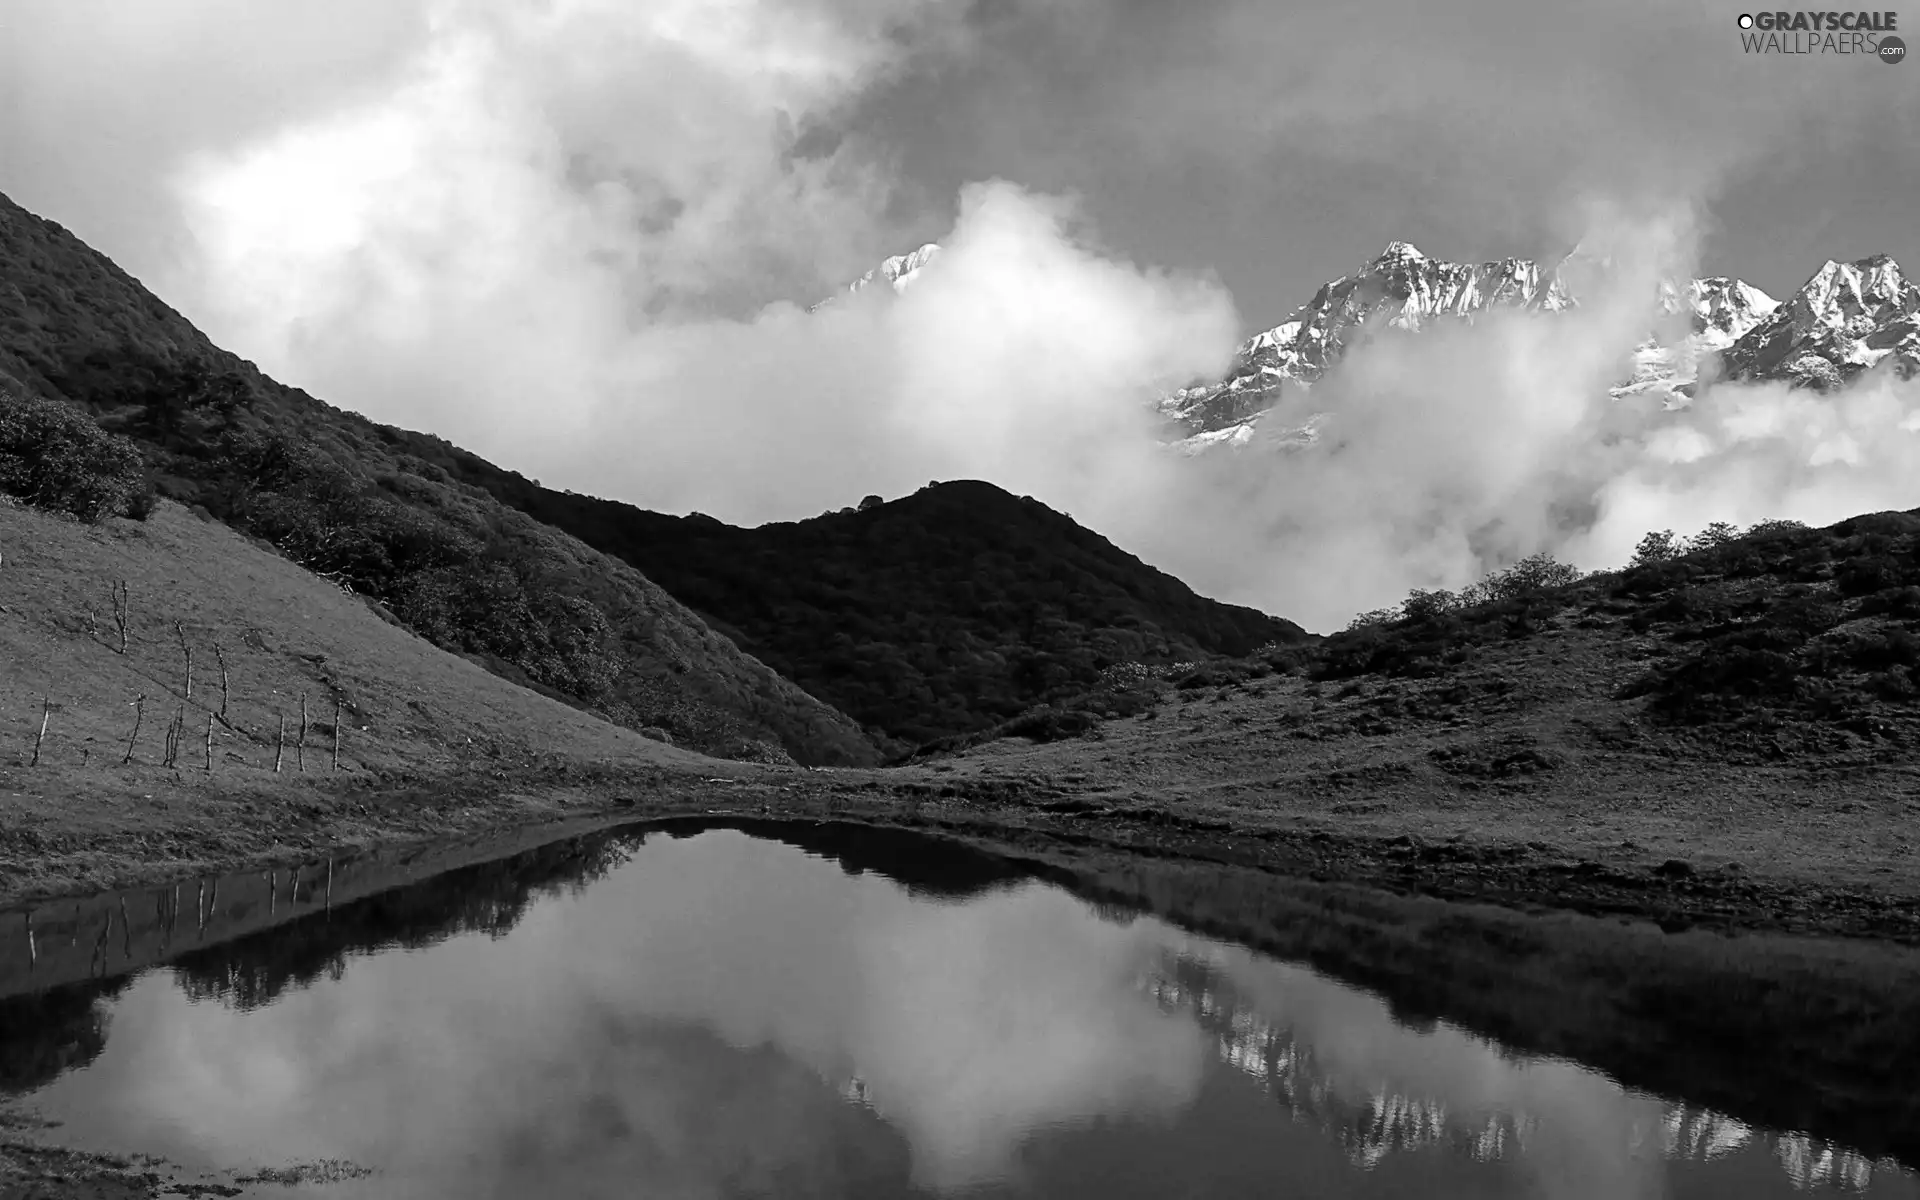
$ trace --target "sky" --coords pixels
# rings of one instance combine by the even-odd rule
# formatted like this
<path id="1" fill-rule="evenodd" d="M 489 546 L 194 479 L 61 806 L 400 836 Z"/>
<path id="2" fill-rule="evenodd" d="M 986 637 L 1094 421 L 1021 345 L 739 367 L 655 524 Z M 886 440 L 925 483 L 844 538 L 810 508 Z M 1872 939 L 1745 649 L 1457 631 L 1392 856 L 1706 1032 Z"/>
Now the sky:
<path id="1" fill-rule="evenodd" d="M 1731 273 L 1782 296 L 1826 262 L 1883 253 L 1920 265 L 1920 67 L 1855 56 L 1743 54 L 1733 4 L 1667 0 L 1265 3 L 1248 0 L 349 0 L 261 5 L 243 0 L 0 0 L 0 192 L 74 230 L 228 347 L 283 381 L 382 421 L 436 432 L 548 484 L 743 523 L 796 518 L 944 478 L 982 477 L 1047 501 L 1203 591 L 1327 627 L 1416 586 L 1459 586 L 1517 554 L 1547 548 L 1602 564 L 1632 545 L 1628 520 L 1690 526 L 1900 501 L 1907 442 L 1878 445 L 1911 414 L 1907 392 L 1778 422 L 1794 399 L 1748 396 L 1685 418 L 1644 415 L 1625 433 L 1593 405 L 1634 315 L 1593 316 L 1574 335 L 1515 329 L 1366 366 L 1339 454 L 1307 466 L 1173 471 L 1149 450 L 1152 395 L 1225 367 L 1235 345 L 1398 239 L 1454 260 L 1544 254 L 1604 243 L 1653 272 Z M 812 315 L 803 307 L 884 258 L 932 239 L 948 247 L 937 283 Z M 1888 460 L 1807 477 L 1835 436 Z M 1675 420 L 1713 453 L 1674 462 Z"/>

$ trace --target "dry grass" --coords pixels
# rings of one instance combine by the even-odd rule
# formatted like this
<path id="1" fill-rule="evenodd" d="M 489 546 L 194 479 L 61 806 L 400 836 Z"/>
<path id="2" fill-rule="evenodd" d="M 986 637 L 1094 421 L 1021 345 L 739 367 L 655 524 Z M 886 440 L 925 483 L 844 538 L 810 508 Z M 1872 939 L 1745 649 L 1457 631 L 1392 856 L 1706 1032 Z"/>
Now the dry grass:
<path id="1" fill-rule="evenodd" d="M 1363 680 L 1315 685 L 1298 676 L 1271 677 L 1242 686 L 1170 694 L 1152 714 L 1105 721 L 1092 737 L 1039 744 L 1007 739 L 931 765 L 940 777 L 960 785 L 1003 777 L 1040 779 L 1118 812 L 1157 807 L 1237 829 L 1320 830 L 1343 837 L 1382 838 L 1407 835 L 1429 842 L 1536 845 L 1563 856 L 1641 867 L 1681 858 L 1703 872 L 1735 863 L 1749 875 L 1804 884 L 1833 884 L 1920 895 L 1920 763 L 1911 752 L 1861 739 L 1833 753 L 1771 765 L 1717 760 L 1709 747 L 1645 718 L 1645 701 L 1616 699 L 1620 687 L 1646 670 L 1655 642 L 1561 619 L 1559 627 L 1529 639 L 1481 647 L 1464 667 L 1437 680 Z"/>
<path id="2" fill-rule="evenodd" d="M 348 840 L 360 842 L 537 819 L 578 803 L 581 773 L 718 775 L 747 769 L 659 743 L 500 678 L 383 620 L 369 605 L 215 524 L 166 503 L 144 524 L 121 520 L 90 526 L 0 504 L 0 771 L 0 893 L 17 894 L 103 885 L 134 871 L 179 870 Z M 122 579 L 130 589 L 129 651 L 122 657 L 109 613 L 108 586 Z M 216 642 L 230 671 L 229 722 L 215 721 L 214 770 L 204 769 L 207 719 L 222 706 Z M 182 709 L 186 714 L 177 769 L 161 766 L 167 726 Z M 177 621 L 196 647 L 193 698 L 186 699 Z M 302 773 L 294 747 L 303 693 L 311 720 Z M 330 768 L 335 696 L 343 702 L 340 772 Z M 122 764 L 134 723 L 133 699 L 145 695 L 145 714 L 131 764 Z M 281 773 L 272 770 L 281 714 L 288 719 L 289 745 Z M 39 766 L 29 766 L 45 700 L 52 703 Z"/>
<path id="3" fill-rule="evenodd" d="M 216 723 L 215 775 L 239 772 L 253 785 L 268 786 L 280 714 L 296 732 L 303 693 L 313 722 L 305 755 L 307 775 L 328 774 L 334 698 L 343 702 L 342 770 L 364 772 L 444 770 L 495 757 L 688 764 L 701 760 L 505 681 L 381 619 L 367 603 L 250 544 L 235 532 L 165 503 L 145 524 L 118 520 L 94 527 L 0 506 L 0 655 L 11 667 L 0 684 L 0 764 L 24 768 L 41 716 L 42 696 L 53 702 L 41 769 L 107 768 L 119 762 L 133 726 L 131 700 L 148 698 L 135 763 L 153 766 L 161 760 L 163 728 L 180 707 L 187 711 L 183 771 L 205 773 L 200 744 L 209 712 L 218 712 L 223 697 L 213 648 L 219 645 L 230 669 L 229 723 Z M 129 588 L 128 653 L 118 654 L 109 613 L 108 588 L 120 580 Z M 184 696 L 184 662 L 176 622 L 196 650 L 193 698 Z M 88 633 L 87 608 L 96 610 L 99 633 Z"/>

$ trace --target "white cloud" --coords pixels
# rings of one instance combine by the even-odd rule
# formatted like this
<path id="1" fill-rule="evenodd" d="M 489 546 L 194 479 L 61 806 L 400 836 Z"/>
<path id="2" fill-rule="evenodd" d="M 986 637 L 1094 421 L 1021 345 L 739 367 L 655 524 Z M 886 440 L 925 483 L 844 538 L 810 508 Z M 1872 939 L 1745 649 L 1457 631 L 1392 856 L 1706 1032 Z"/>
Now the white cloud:
<path id="1" fill-rule="evenodd" d="M 1487 4 L 1453 24 L 1384 7 L 1380 28 L 1426 29 L 1444 55 L 1403 38 L 1364 50 L 1419 65 L 1350 106 L 1280 70 L 1252 90 L 1171 91 L 1222 38 L 1253 55 L 1273 31 L 1220 7 L 1160 59 L 1134 104 L 1089 119 L 1089 138 L 1111 155 L 1120 118 L 1157 164 L 1173 145 L 1301 146 L 1326 133 L 1363 160 L 1394 154 L 1436 114 L 1471 132 L 1458 172 L 1480 171 L 1488 154 L 1537 145 L 1555 104 L 1508 103 L 1568 71 L 1606 102 L 1582 137 L 1531 154 L 1533 217 L 1611 245 L 1629 282 L 1573 317 L 1504 319 L 1364 351 L 1317 397 L 1338 409 L 1325 446 L 1305 455 L 1182 463 L 1154 453 L 1146 403 L 1158 386 L 1220 369 L 1237 333 L 1232 301 L 1214 281 L 1139 267 L 1095 240 L 1080 202 L 1006 177 L 961 188 L 937 267 L 892 304 L 878 293 L 810 315 L 799 307 L 929 230 L 890 147 L 847 115 L 915 70 L 969 66 L 1007 30 L 931 0 L 434 2 L 386 19 L 387 41 L 249 22 L 221 3 L 178 1 L 179 30 L 222 30 L 248 66 L 224 68 L 186 34 L 149 41 L 103 32 L 94 73 L 34 76 L 40 106 L 99 84 L 99 112 L 143 112 L 155 145 L 141 162 L 170 178 L 193 247 L 154 282 L 216 337 L 284 380 L 384 421 L 433 431 L 551 484 L 742 522 L 796 518 L 939 479 L 976 476 L 1042 499 L 1209 594 L 1257 605 L 1323 630 L 1418 586 L 1459 586 L 1517 553 L 1553 548 L 1595 566 L 1618 562 L 1645 526 L 1833 513 L 1836 505 L 1906 503 L 1911 392 L 1876 382 L 1838 401 L 1723 389 L 1688 413 L 1647 412 L 1605 394 L 1650 319 L 1637 286 L 1657 270 L 1687 270 L 1698 234 L 1694 205 L 1763 142 L 1724 63 L 1696 79 L 1654 72 L 1701 122 L 1687 145 L 1611 167 L 1676 107 L 1599 80 L 1587 57 L 1562 68 L 1528 57 L 1483 89 L 1450 64 L 1496 50 L 1489 29 L 1541 34 L 1559 21 Z M 1290 25 L 1286 46 L 1342 47 L 1321 68 L 1363 73 L 1348 43 L 1295 36 L 1339 23 L 1326 13 Z M 1873 75 L 1844 83 L 1880 113 L 1909 86 Z M 1083 6 L 1048 19 L 1082 23 L 1098 45 L 1133 35 Z M 1054 145 L 1061 106 L 1011 79 L 994 96 L 1040 105 Z M 38 14 L 36 32 L 79 57 L 84 27 Z M 0 135 L 40 148 L 48 120 L 15 114 Z M 1802 107 L 1817 84 L 1802 71 L 1767 86 Z M 1719 36 L 1691 12 L 1676 16 L 1703 53 Z M 265 62 L 286 51 L 286 86 L 267 97 Z M 1415 103 L 1430 75 L 1449 81 L 1437 106 Z"/>

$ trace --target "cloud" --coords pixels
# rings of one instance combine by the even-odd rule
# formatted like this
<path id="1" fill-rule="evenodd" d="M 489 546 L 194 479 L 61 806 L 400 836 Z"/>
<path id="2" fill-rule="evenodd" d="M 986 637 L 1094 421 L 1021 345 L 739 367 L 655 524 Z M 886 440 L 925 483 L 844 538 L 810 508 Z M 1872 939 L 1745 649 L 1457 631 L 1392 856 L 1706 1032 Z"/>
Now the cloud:
<path id="1" fill-rule="evenodd" d="M 1902 382 L 1886 364 L 1832 394 L 1818 394 L 1773 383 L 1717 382 L 1690 405 L 1671 409 L 1653 397 L 1612 398 L 1608 389 L 1627 377 L 1631 350 L 1661 321 L 1652 300 L 1656 281 L 1691 274 L 1699 225 L 1685 208 L 1664 213 L 1598 206 L 1584 248 L 1612 259 L 1611 274 L 1589 280 L 1581 307 L 1569 313 L 1516 313 L 1362 344 L 1322 385 L 1264 419 L 1274 429 L 1315 410 L 1325 412 L 1320 444 L 1284 453 L 1257 449 L 1220 457 L 1189 476 L 1162 476 L 1164 513 L 1213 515 L 1207 539 L 1177 520 L 1133 534 L 1147 556 L 1211 594 L 1260 605 L 1323 631 L 1340 628 L 1356 612 L 1392 604 L 1414 588 L 1459 588 L 1522 556 L 1545 551 L 1589 571 L 1623 566 L 1649 529 L 1697 532 L 1713 521 L 1797 520 L 1818 525 L 1861 512 L 1910 508 L 1920 501 L 1920 379 Z"/>
<path id="2" fill-rule="evenodd" d="M 1665 527 L 1694 533 L 1710 519 L 1745 525 L 1766 519 L 1789 518 L 1820 526 L 1860 513 L 1914 508 L 1920 499 L 1920 380 L 1901 381 L 1884 370 L 1872 372 L 1837 394 L 1821 395 L 1775 383 L 1722 385 L 1706 390 L 1699 402 L 1665 420 L 1650 422 L 1637 444 L 1633 462 L 1599 488 L 1597 524 L 1569 544 L 1569 554 L 1591 566 L 1620 564 L 1644 532 Z"/>
<path id="3" fill-rule="evenodd" d="M 1690 270 L 1694 223 L 1688 210 L 1646 211 L 1593 204 L 1581 252 L 1609 265 L 1584 280 L 1582 305 L 1568 313 L 1497 312 L 1470 325 L 1437 325 L 1416 335 L 1384 336 L 1358 345 L 1323 383 L 1263 419 L 1263 429 L 1276 430 L 1323 412 L 1318 444 L 1284 453 L 1260 444 L 1238 453 L 1209 455 L 1195 471 L 1160 470 L 1153 478 L 1166 495 L 1157 508 L 1173 518 L 1131 534 L 1151 551 L 1147 556 L 1206 591 L 1281 612 L 1313 629 L 1339 628 L 1354 612 L 1398 600 L 1410 587 L 1459 587 L 1521 555 L 1559 547 L 1590 518 L 1594 489 L 1634 454 L 1618 426 L 1637 428 L 1643 416 L 1625 413 L 1607 394 L 1626 374 L 1630 353 L 1653 323 L 1657 282 Z"/>
<path id="4" fill-rule="evenodd" d="M 975 897 L 962 904 L 931 904 L 876 876 L 849 878 L 836 864 L 724 831 L 678 841 L 655 838 L 584 897 L 540 901 L 504 942 L 476 934 L 445 941 L 428 954 L 356 958 L 341 980 L 292 993 L 241 1018 L 217 1005 L 192 1005 L 160 977 L 140 985 L 115 1014 L 117 1037 L 81 1088 L 99 1118 L 184 1163 L 337 1158 L 376 1165 L 401 1194 L 522 1194 L 563 1178 L 574 1195 L 611 1180 L 647 1195 L 870 1194 L 910 1171 L 915 1185 L 948 1190 L 1005 1177 L 1032 1132 L 1086 1119 L 1153 1119 L 1178 1113 L 1196 1097 L 1206 1066 L 1206 1036 L 1132 985 L 1156 960 L 1164 926 L 1101 923 L 1069 894 L 1035 885 Z M 857 1077 L 884 1125 L 851 1115 L 835 1089 Z M 835 1178 L 877 1160 L 869 1179 Z"/>
<path id="5" fill-rule="evenodd" d="M 1648 411 L 1605 395 L 1650 322 L 1648 278 L 1693 270 L 1717 193 L 1754 162 L 1840 137 L 1908 155 L 1917 76 L 1863 64 L 1747 60 L 1725 13 L 1700 4 L 1370 3 L 1286 13 L 1226 0 L 1189 6 L 1012 0 L 961 6 L 918 0 L 437 1 L 370 8 L 336 30 L 270 20 L 227 0 L 168 0 L 168 22 L 113 23 L 79 0 L 17 17 L 44 46 L 0 118 L 0 150 L 23 164 L 27 196 L 48 195 L 131 239 L 133 266 L 214 336 L 286 381 L 386 422 L 431 430 L 551 485 L 740 522 L 793 519 L 946 478 L 981 477 L 1050 503 L 1203 591 L 1329 629 L 1416 586 L 1458 586 L 1517 554 L 1547 548 L 1609 566 L 1647 526 L 1830 512 L 1836 504 L 1898 502 L 1911 396 L 1889 382 L 1833 402 L 1723 389 L 1687 412 Z M 1214 262 L 1314 260 L 1312 207 L 1334 207 L 1384 241 L 1404 218 L 1497 240 L 1610 245 L 1619 271 L 1574 317 L 1502 319 L 1367 349 L 1311 398 L 1333 412 L 1314 451 L 1183 463 L 1155 452 L 1147 403 L 1159 388 L 1222 369 L 1241 325 L 1217 277 L 1142 265 L 1137 248 L 1221 234 Z M 802 305 L 929 235 L 947 246 L 936 267 L 896 299 L 877 289 L 810 314 Z"/>
<path id="6" fill-rule="evenodd" d="M 109 0 L 62 0 L 58 3 L 0 4 L 0 184 L 14 199 L 66 224 L 144 278 L 156 278 L 193 250 L 159 184 L 184 156 L 257 138 L 353 99 L 379 95 L 425 38 L 424 6 L 387 0 L 343 0 L 325 5 L 261 5 L 242 0 L 161 0 L 130 6 Z"/>
<path id="7" fill-rule="evenodd" d="M 1398 0 L 1290 7 L 1285 13 L 1251 0 L 1200 0 L 1178 6 L 1099 0 L 1008 0 L 978 6 L 978 50 L 944 75 L 907 77 L 870 95 L 851 127 L 890 130 L 925 147 L 919 159 L 928 171 L 1002 172 L 1043 187 L 1069 187 L 1126 198 L 1108 212 L 1171 201 L 1220 221 L 1253 256 L 1260 238 L 1287 245 L 1295 258 L 1316 255 L 1300 228 L 1375 228 L 1373 237 L 1445 235 L 1509 254 L 1517 237 L 1577 237 L 1570 207 L 1597 190 L 1635 201 L 1652 196 L 1707 198 L 1747 168 L 1843 142 L 1874 145 L 1876 155 L 1920 158 L 1910 137 L 1920 82 L 1858 59 L 1794 60 L 1743 55 L 1731 10 L 1705 1 L 1632 0 L 1600 6 L 1569 0 L 1474 0 L 1441 6 Z M 1203 244 L 1205 231 L 1164 241 Z"/>

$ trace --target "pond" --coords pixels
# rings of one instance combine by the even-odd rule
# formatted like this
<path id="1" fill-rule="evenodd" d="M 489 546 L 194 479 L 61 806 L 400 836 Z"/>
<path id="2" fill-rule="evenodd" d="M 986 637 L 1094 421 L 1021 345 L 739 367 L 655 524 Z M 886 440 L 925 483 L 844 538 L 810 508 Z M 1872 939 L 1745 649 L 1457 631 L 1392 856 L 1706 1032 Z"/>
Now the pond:
<path id="1" fill-rule="evenodd" d="M 1756 1198 L 1820 1192 L 1920 1198 L 1914 1177 L 1894 1162 L 1631 1090 L 1575 1062 L 1523 1056 L 1443 1022 L 1410 1028 L 1381 999 L 1298 966 L 1080 897 L 979 854 L 819 827 L 779 837 L 728 828 L 598 831 L 356 898 L 331 871 L 278 872 L 209 900 L 205 884 L 133 894 L 95 910 L 40 909 L 24 958 L 12 935 L 0 966 L 0 1080 L 74 1146 L 160 1156 L 189 1171 L 331 1163 L 263 1194 L 386 1197 L 652 1196 L 657 1197 L 1382 1197 Z M 214 910 L 233 940 L 204 928 Z"/>

